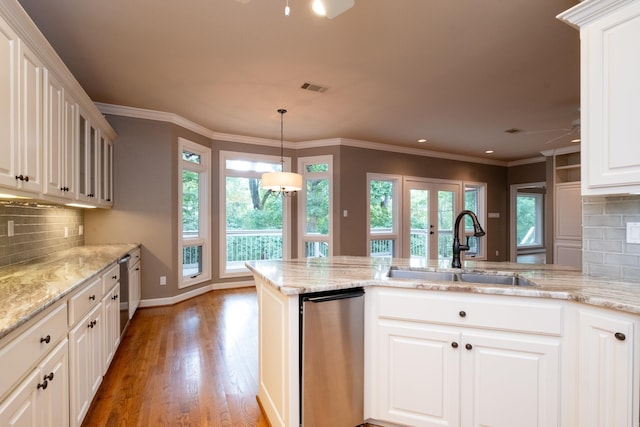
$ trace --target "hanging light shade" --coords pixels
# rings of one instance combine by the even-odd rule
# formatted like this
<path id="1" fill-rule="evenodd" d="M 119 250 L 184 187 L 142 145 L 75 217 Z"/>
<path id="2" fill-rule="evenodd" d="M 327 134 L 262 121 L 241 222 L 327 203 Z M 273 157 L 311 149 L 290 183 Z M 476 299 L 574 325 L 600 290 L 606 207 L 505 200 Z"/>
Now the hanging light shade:
<path id="1" fill-rule="evenodd" d="M 278 109 L 277 111 L 281 116 L 281 137 L 280 142 L 281 154 L 280 158 L 281 168 L 281 172 L 272 172 L 264 173 L 261 178 L 261 187 L 266 190 L 276 193 L 280 193 L 284 196 L 292 196 L 302 189 L 302 176 L 296 173 L 288 172 L 284 172 L 284 168 L 283 143 L 284 139 L 283 130 L 283 117 L 287 110 L 283 109 Z"/>

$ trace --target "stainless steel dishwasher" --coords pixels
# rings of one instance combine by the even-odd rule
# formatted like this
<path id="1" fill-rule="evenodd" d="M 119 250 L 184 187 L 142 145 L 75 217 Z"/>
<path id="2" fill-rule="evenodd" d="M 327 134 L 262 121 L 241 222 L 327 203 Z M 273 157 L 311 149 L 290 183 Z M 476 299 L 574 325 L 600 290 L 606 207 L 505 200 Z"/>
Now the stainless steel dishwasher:
<path id="1" fill-rule="evenodd" d="M 301 427 L 354 427 L 363 424 L 364 354 L 364 289 L 359 288 L 300 295 L 300 389 Z"/>

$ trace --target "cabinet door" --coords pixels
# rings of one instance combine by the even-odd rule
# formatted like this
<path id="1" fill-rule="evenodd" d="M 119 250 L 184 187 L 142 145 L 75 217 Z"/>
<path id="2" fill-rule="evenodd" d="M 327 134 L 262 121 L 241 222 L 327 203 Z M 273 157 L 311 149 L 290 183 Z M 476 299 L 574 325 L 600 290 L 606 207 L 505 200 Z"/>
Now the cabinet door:
<path id="1" fill-rule="evenodd" d="M 460 339 L 460 334 L 426 324 L 378 320 L 378 365 L 373 387 L 376 391 L 378 404 L 373 418 L 419 427 L 426 426 L 459 426 L 459 359 L 461 350 L 458 346 Z"/>
<path id="2" fill-rule="evenodd" d="M 39 419 L 38 425 L 44 427 L 56 427 L 69 425 L 69 399 L 68 354 L 68 342 L 66 339 L 42 362 L 40 370 L 40 385 L 47 381 L 47 387 L 44 389 L 40 388 L 37 404 L 37 411 Z"/>
<path id="3" fill-rule="evenodd" d="M 49 194 L 57 196 L 64 195 L 63 171 L 65 158 L 63 133 L 64 125 L 64 91 L 62 86 L 55 77 L 46 69 L 45 78 L 45 94 L 46 98 L 45 107 L 45 126 L 44 137 L 45 179 L 46 181 L 44 191 Z"/>
<path id="4" fill-rule="evenodd" d="M 18 109 L 18 86 L 17 82 L 18 72 L 18 37 L 4 20 L 0 17 L 0 95 L 0 142 L 0 185 L 14 187 L 18 184 L 15 178 L 17 174 L 18 135 L 17 131 Z"/>
<path id="5" fill-rule="evenodd" d="M 639 374 L 634 367 L 634 332 L 635 322 L 622 316 L 608 315 L 593 311 L 582 310 L 579 315 L 579 351 L 578 355 L 579 375 L 578 399 L 579 403 L 578 424 L 582 427 L 619 427 L 637 425 L 638 416 L 635 409 L 638 398 L 637 383 L 634 379 Z"/>
<path id="6" fill-rule="evenodd" d="M 40 370 L 34 370 L 0 406 L 0 425 L 8 427 L 38 427 L 37 401 L 38 387 L 40 374 Z"/>
<path id="7" fill-rule="evenodd" d="M 100 139 L 99 153 L 100 157 L 99 162 L 100 167 L 99 182 L 100 191 L 99 192 L 101 205 L 112 206 L 113 202 L 113 143 L 102 135 L 101 134 Z"/>
<path id="8" fill-rule="evenodd" d="M 462 426 L 475 427 L 487 426 L 498 427 L 550 427 L 559 426 L 560 421 L 559 391 L 560 339 L 551 339 L 544 341 L 524 335 L 513 336 L 473 333 L 464 332 L 461 344 L 461 418 Z"/>
<path id="9" fill-rule="evenodd" d="M 640 147 L 637 136 L 637 124 L 640 120 L 638 101 L 640 97 L 640 56 L 637 51 L 640 38 L 640 2 L 617 2 L 624 6 L 617 10 L 608 2 L 601 2 L 602 6 L 608 8 L 609 14 L 581 28 L 582 70 L 583 89 L 582 94 L 582 148 L 584 153 L 583 168 L 583 194 L 606 194 L 634 192 L 640 190 Z M 597 14 L 597 7 L 589 3 L 590 13 Z"/>
<path id="10" fill-rule="evenodd" d="M 120 340 L 120 314 L 119 309 L 120 300 L 118 292 L 120 284 L 118 282 L 105 296 L 103 300 L 104 338 L 104 359 L 103 364 L 105 372 L 112 360 Z"/>
<path id="11" fill-rule="evenodd" d="M 63 138 L 64 154 L 63 152 L 62 180 L 65 190 L 65 194 L 72 199 L 76 199 L 77 183 L 78 159 L 76 155 L 76 151 L 78 134 L 78 109 L 77 102 L 70 95 L 67 90 L 65 91 L 63 107 L 64 109 Z"/>
<path id="12" fill-rule="evenodd" d="M 44 66 L 40 59 L 22 42 L 20 48 L 20 75 L 19 79 L 20 105 L 19 121 L 20 125 L 19 134 L 19 163 L 18 172 L 21 177 L 20 182 L 21 188 L 38 193 L 42 191 L 42 164 L 41 155 L 43 140 L 43 80 Z"/>
<path id="13" fill-rule="evenodd" d="M 140 302 L 141 298 L 141 281 L 140 272 L 141 262 L 136 262 L 133 266 L 129 268 L 129 318 L 132 318 Z"/>
<path id="14" fill-rule="evenodd" d="M 70 426 L 80 426 L 94 395 L 100 384 L 102 377 L 102 335 L 100 331 L 102 324 L 101 305 L 98 305 L 69 332 L 70 350 Z"/>

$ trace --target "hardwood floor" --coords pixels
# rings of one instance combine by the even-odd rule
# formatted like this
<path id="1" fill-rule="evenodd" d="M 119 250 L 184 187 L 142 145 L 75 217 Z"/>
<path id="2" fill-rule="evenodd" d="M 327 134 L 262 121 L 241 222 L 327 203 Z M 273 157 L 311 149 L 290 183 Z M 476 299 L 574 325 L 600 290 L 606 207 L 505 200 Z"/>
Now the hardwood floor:
<path id="1" fill-rule="evenodd" d="M 255 288 L 244 288 L 235 290 L 213 291 L 173 306 L 140 309 L 132 320 L 82 426 L 247 426 L 266 427 L 268 424 L 257 403 L 257 308 Z"/>

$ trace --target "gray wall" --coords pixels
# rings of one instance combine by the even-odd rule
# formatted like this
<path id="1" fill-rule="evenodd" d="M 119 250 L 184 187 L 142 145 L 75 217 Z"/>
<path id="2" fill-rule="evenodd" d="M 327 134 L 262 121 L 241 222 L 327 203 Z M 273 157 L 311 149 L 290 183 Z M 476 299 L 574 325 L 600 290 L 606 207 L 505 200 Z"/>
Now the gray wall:
<path id="1" fill-rule="evenodd" d="M 83 213 L 81 209 L 30 202 L 12 202 L 0 201 L 0 267 L 40 257 L 52 253 L 84 244 L 84 236 L 79 234 L 79 226 L 83 225 Z M 14 236 L 8 237 L 7 226 L 9 220 L 14 221 Z M 67 226 L 69 236 L 65 238 L 64 231 Z"/>
<path id="2" fill-rule="evenodd" d="M 633 196 L 593 196 L 583 197 L 583 272 L 593 276 L 598 276 L 610 279 L 621 280 L 640 283 L 640 245 L 626 243 L 626 222 L 640 222 L 640 196 Z"/>

